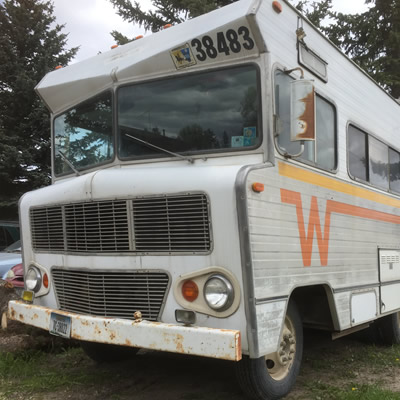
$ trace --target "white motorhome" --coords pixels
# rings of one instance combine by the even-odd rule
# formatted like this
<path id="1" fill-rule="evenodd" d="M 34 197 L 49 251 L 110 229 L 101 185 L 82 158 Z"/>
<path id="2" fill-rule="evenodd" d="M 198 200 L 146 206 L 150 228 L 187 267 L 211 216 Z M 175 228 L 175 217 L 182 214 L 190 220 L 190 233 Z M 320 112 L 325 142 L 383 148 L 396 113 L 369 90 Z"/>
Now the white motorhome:
<path id="1" fill-rule="evenodd" d="M 298 373 L 302 357 L 303 325 L 329 330 L 336 337 L 364 328 L 377 327 L 383 341 L 400 343 L 400 105 L 322 35 L 286 1 L 244 0 L 46 75 L 36 89 L 52 113 L 52 186 L 23 195 L 20 206 L 26 291 L 22 300 L 9 303 L 9 317 L 62 336 L 81 340 L 84 350 L 95 359 L 109 359 L 127 355 L 126 348 L 146 348 L 236 361 L 239 380 L 246 394 L 256 399 L 278 399 L 290 391 Z"/>

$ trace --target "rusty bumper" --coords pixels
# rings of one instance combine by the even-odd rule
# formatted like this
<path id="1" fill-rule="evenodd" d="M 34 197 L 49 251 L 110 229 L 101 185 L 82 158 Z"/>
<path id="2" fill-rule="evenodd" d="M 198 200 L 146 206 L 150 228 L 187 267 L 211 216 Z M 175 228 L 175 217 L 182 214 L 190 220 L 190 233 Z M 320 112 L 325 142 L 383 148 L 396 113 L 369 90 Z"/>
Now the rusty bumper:
<path id="1" fill-rule="evenodd" d="M 71 317 L 71 339 L 119 345 L 201 356 L 236 361 L 242 359 L 240 331 L 178 325 L 146 321 L 138 321 L 82 315 L 25 303 L 21 301 L 9 301 L 8 318 L 46 330 L 50 328 L 50 317 L 52 312 Z"/>

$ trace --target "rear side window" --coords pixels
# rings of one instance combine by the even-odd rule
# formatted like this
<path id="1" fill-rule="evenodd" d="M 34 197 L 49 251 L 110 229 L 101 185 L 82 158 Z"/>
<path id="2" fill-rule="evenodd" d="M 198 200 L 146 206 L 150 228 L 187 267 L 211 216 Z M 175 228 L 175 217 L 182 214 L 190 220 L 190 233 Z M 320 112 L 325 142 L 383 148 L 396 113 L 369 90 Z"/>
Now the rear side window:
<path id="1" fill-rule="evenodd" d="M 400 194 L 400 153 L 379 140 L 363 131 L 355 126 L 349 125 L 348 130 L 348 163 L 349 173 L 352 178 L 361 180 L 369 183 L 378 188 L 395 192 Z"/>
<path id="2" fill-rule="evenodd" d="M 352 177 L 360 179 L 364 181 L 369 181 L 368 170 L 367 134 L 357 128 L 350 125 L 348 131 L 348 142 L 349 168 L 349 172 Z"/>

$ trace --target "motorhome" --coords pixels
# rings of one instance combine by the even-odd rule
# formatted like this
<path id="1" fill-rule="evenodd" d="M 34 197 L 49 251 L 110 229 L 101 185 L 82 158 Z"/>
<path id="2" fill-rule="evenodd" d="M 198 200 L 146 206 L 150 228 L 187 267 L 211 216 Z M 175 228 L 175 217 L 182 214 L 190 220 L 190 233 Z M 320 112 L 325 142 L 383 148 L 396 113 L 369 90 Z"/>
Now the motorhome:
<path id="1" fill-rule="evenodd" d="M 235 362 L 239 382 L 247 395 L 256 399 L 278 399 L 290 391 L 299 372 L 303 349 L 303 326 L 329 330 L 334 338 L 359 330 L 375 328 L 384 342 L 400 343 L 400 105 L 285 0 L 243 0 L 45 75 L 36 90 L 51 112 L 52 134 L 52 185 L 24 195 L 20 202 L 25 288 L 22 300 L 9 302 L 9 317 L 67 338 L 80 340 L 85 351 L 94 359 L 111 359 L 133 354 L 141 348 L 224 359 Z"/>

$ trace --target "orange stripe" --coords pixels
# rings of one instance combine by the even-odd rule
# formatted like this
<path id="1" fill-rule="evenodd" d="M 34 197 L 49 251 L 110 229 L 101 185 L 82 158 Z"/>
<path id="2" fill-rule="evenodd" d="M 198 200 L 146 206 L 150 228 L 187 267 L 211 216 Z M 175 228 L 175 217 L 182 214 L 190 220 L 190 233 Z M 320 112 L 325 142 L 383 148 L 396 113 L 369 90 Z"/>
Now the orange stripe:
<path id="1" fill-rule="evenodd" d="M 278 170 L 280 175 L 293 179 L 325 188 L 346 194 L 389 206 L 400 208 L 400 200 L 389 196 L 356 186 L 357 185 L 342 182 L 338 180 L 313 172 L 302 169 L 280 161 L 278 163 Z"/>

